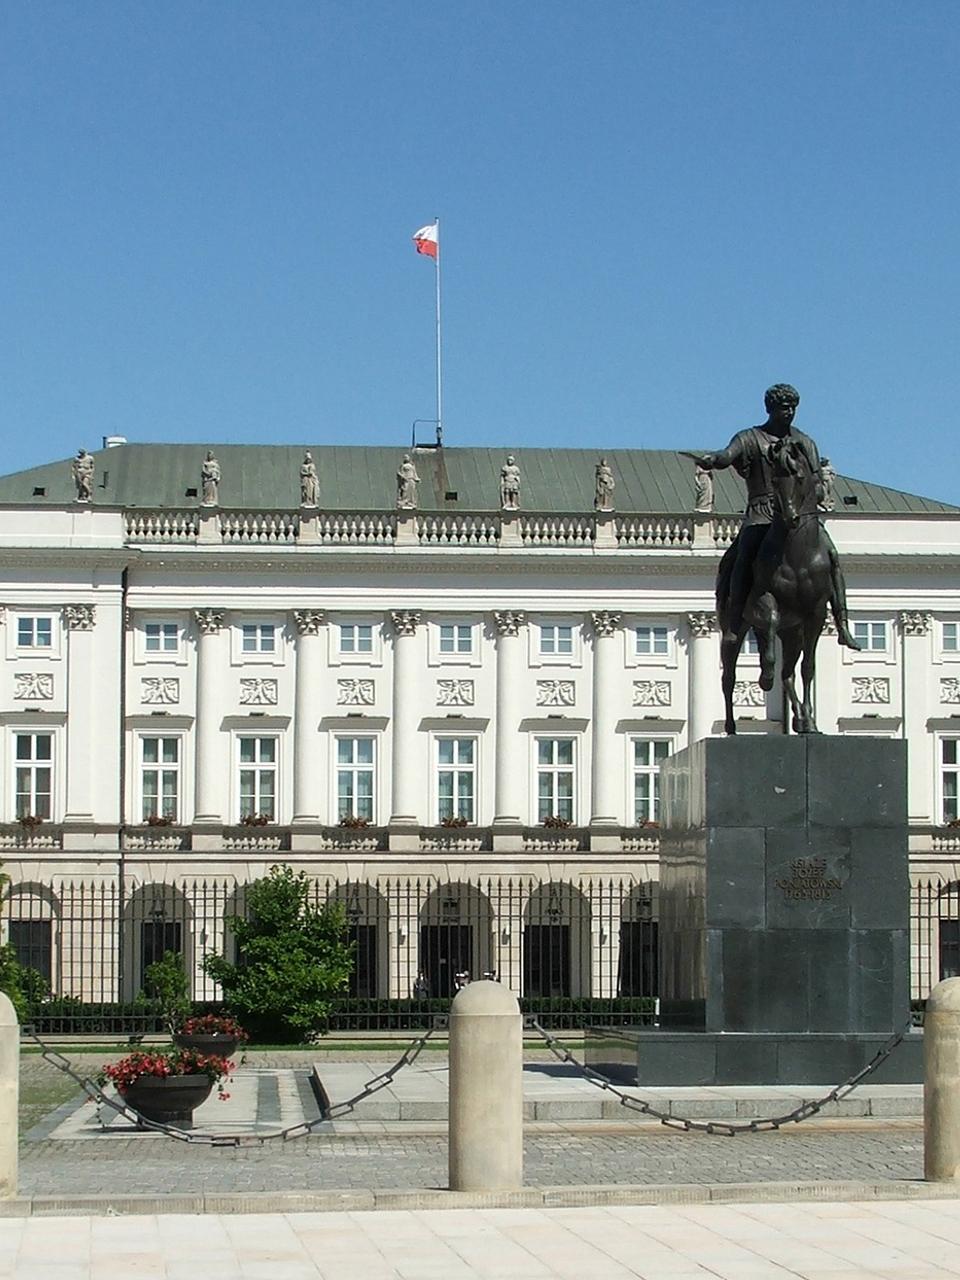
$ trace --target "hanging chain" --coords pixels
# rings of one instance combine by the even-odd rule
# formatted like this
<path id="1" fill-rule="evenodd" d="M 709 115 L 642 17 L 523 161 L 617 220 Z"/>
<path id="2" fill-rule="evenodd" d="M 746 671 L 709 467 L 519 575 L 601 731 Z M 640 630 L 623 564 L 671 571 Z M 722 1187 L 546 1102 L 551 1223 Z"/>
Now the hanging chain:
<path id="1" fill-rule="evenodd" d="M 652 1103 L 628 1094 L 603 1075 L 574 1057 L 573 1053 L 558 1039 L 552 1035 L 533 1017 L 527 1023 L 539 1033 L 554 1056 L 564 1063 L 575 1067 L 585 1079 L 598 1088 L 611 1094 L 628 1110 L 637 1111 L 667 1127 L 687 1132 L 702 1132 L 710 1135 L 734 1137 L 744 1133 L 755 1133 L 778 1130 L 784 1125 L 801 1122 L 817 1114 L 827 1105 L 846 1097 L 887 1060 L 911 1029 L 912 1021 L 883 1045 L 865 1066 L 817 1100 L 803 1102 L 792 1111 L 779 1116 L 733 1123 L 722 1121 L 700 1121 L 673 1115 L 659 1109 Z"/>
<path id="2" fill-rule="evenodd" d="M 172 1125 L 147 1119 L 122 1100 L 122 1095 L 110 1096 L 90 1077 L 80 1075 L 65 1056 L 45 1043 L 31 1026 L 23 1026 L 22 1032 L 38 1045 L 44 1059 L 75 1082 L 88 1098 L 96 1103 L 101 1126 L 105 1128 L 101 1108 L 106 1107 L 130 1121 L 139 1129 L 156 1132 L 189 1144 L 218 1147 L 238 1147 L 260 1145 L 276 1140 L 287 1141 L 307 1135 L 326 1122 L 338 1119 L 352 1112 L 359 1103 L 391 1084 L 397 1074 L 416 1060 L 435 1031 L 436 1026 L 411 1042 L 400 1057 L 390 1068 L 367 1081 L 361 1090 L 350 1099 L 329 1106 L 314 1120 L 301 1122 L 283 1129 L 264 1134 L 213 1135 L 184 1130 Z"/>

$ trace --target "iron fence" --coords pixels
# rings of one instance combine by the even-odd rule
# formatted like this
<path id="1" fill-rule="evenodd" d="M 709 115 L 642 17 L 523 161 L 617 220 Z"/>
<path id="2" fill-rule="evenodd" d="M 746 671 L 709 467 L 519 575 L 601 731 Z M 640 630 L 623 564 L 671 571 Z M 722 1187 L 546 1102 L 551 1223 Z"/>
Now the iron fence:
<path id="1" fill-rule="evenodd" d="M 545 881 L 523 876 L 495 876 L 447 881 L 434 877 L 385 877 L 365 882 L 318 877 L 310 882 L 313 903 L 341 902 L 356 960 L 348 991 L 334 1003 L 329 1026 L 339 1030 L 408 1030 L 430 1025 L 463 981 L 493 975 L 517 993 L 525 1009 L 550 1026 L 653 1021 L 658 988 L 657 883 L 626 876 Z M 16 883 L 9 887 L 0 906 L 0 941 L 12 944 L 19 962 L 37 973 L 49 994 L 36 1012 L 48 1032 L 99 1034 L 147 1034 L 163 1030 L 157 1006 L 143 994 L 145 968 L 171 950 L 182 957 L 197 1008 L 216 1007 L 221 992 L 202 967 L 205 954 L 215 952 L 237 958 L 231 919 L 246 916 L 245 885 L 232 879 L 196 878 L 124 886 L 117 878 L 56 884 Z M 932 877 L 911 887 L 911 997 L 919 1006 L 939 978 L 960 975 L 960 883 Z"/>
<path id="2" fill-rule="evenodd" d="M 657 884 L 624 876 L 543 882 L 531 877 L 496 876 L 448 881 L 428 876 L 349 881 L 321 877 L 311 880 L 312 903 L 340 902 L 356 959 L 347 994 L 335 1002 L 329 1021 L 332 1029 L 412 1029 L 429 1024 L 464 981 L 492 975 L 518 993 L 526 1010 L 557 1027 L 601 1019 L 612 1024 L 652 1019 L 658 985 Z M 247 914 L 245 884 L 208 877 L 122 887 L 118 879 L 48 885 L 22 883 L 11 886 L 0 911 L 0 938 L 11 943 L 20 962 L 39 974 L 51 994 L 35 1012 L 47 1031 L 145 1034 L 162 1029 L 158 1008 L 143 992 L 146 968 L 169 951 L 181 955 L 196 1005 L 216 1005 L 221 992 L 203 968 L 204 955 L 213 952 L 237 959 L 232 921 Z"/>

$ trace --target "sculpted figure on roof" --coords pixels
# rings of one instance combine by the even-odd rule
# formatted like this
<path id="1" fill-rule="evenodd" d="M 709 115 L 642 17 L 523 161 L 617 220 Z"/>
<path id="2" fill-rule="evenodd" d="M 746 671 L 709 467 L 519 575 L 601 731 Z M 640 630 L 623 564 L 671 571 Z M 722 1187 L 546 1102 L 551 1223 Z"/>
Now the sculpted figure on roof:
<path id="1" fill-rule="evenodd" d="M 417 486 L 421 483 L 415 466 L 409 454 L 404 454 L 403 459 L 397 473 L 397 493 L 396 504 L 398 509 L 416 509 L 418 502 Z"/>
<path id="2" fill-rule="evenodd" d="M 513 454 L 507 456 L 505 463 L 501 469 L 500 478 L 500 491 L 501 509 L 506 510 L 519 510 L 519 503 L 521 478 L 519 469 Z"/>
<path id="3" fill-rule="evenodd" d="M 300 475 L 301 505 L 307 507 L 314 507 L 318 505 L 318 474 L 316 465 L 312 458 L 311 452 L 307 451 L 300 468 Z"/>
<path id="4" fill-rule="evenodd" d="M 601 457 L 596 467 L 595 474 L 595 491 L 594 506 L 597 511 L 613 511 L 613 494 L 616 484 L 613 472 L 605 457 Z"/>
<path id="5" fill-rule="evenodd" d="M 93 456 L 81 447 L 71 464 L 72 474 L 76 490 L 76 501 L 81 502 L 88 502 L 92 501 L 95 462 Z"/>
<path id="6" fill-rule="evenodd" d="M 710 513 L 714 507 L 714 478 L 711 470 L 697 464 L 695 470 L 695 499 L 694 508 L 697 513 Z"/>
<path id="7" fill-rule="evenodd" d="M 219 485 L 221 478 L 221 472 L 220 465 L 212 451 L 208 451 L 201 470 L 202 500 L 202 505 L 217 505 Z"/>

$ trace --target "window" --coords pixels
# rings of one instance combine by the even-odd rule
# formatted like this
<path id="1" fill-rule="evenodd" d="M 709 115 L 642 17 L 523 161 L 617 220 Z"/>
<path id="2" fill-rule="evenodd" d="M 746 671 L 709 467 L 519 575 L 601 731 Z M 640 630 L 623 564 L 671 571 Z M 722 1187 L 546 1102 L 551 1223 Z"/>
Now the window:
<path id="1" fill-rule="evenodd" d="M 752 655 L 759 655 L 759 645 L 754 631 L 752 629 L 745 634 L 742 649 L 742 653 Z"/>
<path id="2" fill-rule="evenodd" d="M 141 792 L 142 804 L 141 817 L 143 821 L 159 817 L 175 822 L 179 820 L 180 772 L 180 741 L 178 737 L 142 737 L 141 742 Z"/>
<path id="3" fill-rule="evenodd" d="M 873 622 L 857 621 L 853 623 L 853 633 L 855 638 L 864 652 L 885 652 L 887 648 L 887 622 Z"/>
<path id="4" fill-rule="evenodd" d="M 944 823 L 952 822 L 960 818 L 960 788 L 958 784 L 960 777 L 960 738 L 942 738 L 941 743 L 941 777 L 942 819 Z"/>
<path id="5" fill-rule="evenodd" d="M 374 818 L 374 791 L 375 741 L 372 737 L 352 738 L 337 738 L 337 806 L 338 818 L 364 818 L 371 822 Z"/>
<path id="6" fill-rule="evenodd" d="M 339 625 L 340 652 L 344 654 L 358 653 L 373 654 L 373 629 L 372 624 L 353 624 L 345 623 Z"/>
<path id="7" fill-rule="evenodd" d="M 16 733 L 15 738 L 15 775 L 16 819 L 31 816 L 49 820 L 52 814 L 52 771 L 53 737 L 51 733 Z"/>
<path id="8" fill-rule="evenodd" d="M 659 774 L 660 766 L 670 753 L 670 743 L 663 739 L 641 739 L 633 739 L 634 817 L 634 822 L 638 826 L 648 822 L 660 822 L 660 793 Z"/>
<path id="9" fill-rule="evenodd" d="M 954 622 L 944 622 L 942 625 L 942 651 L 953 653 L 960 652 L 960 623 Z"/>
<path id="10" fill-rule="evenodd" d="M 239 740 L 239 815 L 241 819 L 253 816 L 263 816 L 272 821 L 276 815 L 277 741 L 275 737 L 251 737 L 241 736 Z"/>
<path id="11" fill-rule="evenodd" d="M 438 820 L 461 818 L 472 824 L 475 820 L 476 776 L 476 738 L 441 738 L 437 740 Z"/>
<path id="12" fill-rule="evenodd" d="M 146 653 L 177 653 L 179 644 L 179 629 L 177 624 L 173 622 L 153 623 L 147 622 L 144 626 L 144 648 Z"/>
<path id="13" fill-rule="evenodd" d="M 571 625 L 548 624 L 541 624 L 539 629 L 540 635 L 540 654 L 545 655 L 573 655 L 573 629 Z"/>
<path id="14" fill-rule="evenodd" d="M 17 621 L 17 647 L 26 648 L 48 649 L 52 647 L 52 618 L 48 616 L 20 616 Z"/>
<path id="15" fill-rule="evenodd" d="M 256 623 L 252 624 L 243 624 L 241 628 L 241 648 L 243 653 L 251 653 L 272 654 L 276 651 L 275 625 L 271 623 Z"/>
<path id="16" fill-rule="evenodd" d="M 441 654 L 471 654 L 473 649 L 473 627 L 468 624 L 441 624 L 439 628 L 440 635 L 439 644 L 439 650 Z"/>
<path id="17" fill-rule="evenodd" d="M 559 739 L 539 738 L 537 742 L 537 778 L 538 822 L 550 817 L 559 817 L 573 822 L 574 813 L 574 740 L 569 738 Z"/>
<path id="18" fill-rule="evenodd" d="M 668 655 L 669 651 L 668 631 L 666 626 L 654 626 L 642 625 L 636 627 L 636 655 Z"/>

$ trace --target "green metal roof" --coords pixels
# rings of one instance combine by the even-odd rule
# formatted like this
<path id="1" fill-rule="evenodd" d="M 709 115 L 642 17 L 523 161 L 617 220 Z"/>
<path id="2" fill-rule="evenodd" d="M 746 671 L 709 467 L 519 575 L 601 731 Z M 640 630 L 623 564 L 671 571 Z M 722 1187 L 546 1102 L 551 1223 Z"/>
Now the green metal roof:
<path id="1" fill-rule="evenodd" d="M 210 446 L 221 465 L 220 506 L 286 511 L 299 505 L 299 469 L 305 448 L 309 448 L 318 467 L 321 510 L 386 510 L 395 504 L 396 475 L 404 450 L 377 446 L 128 444 L 95 452 L 94 504 L 127 507 L 180 507 L 197 505 L 201 465 Z M 499 448 L 415 449 L 414 456 L 420 478 L 419 505 L 421 510 L 491 510 L 499 507 L 499 476 L 507 451 Z M 692 511 L 694 503 L 694 464 L 674 450 L 605 450 L 616 479 L 615 509 L 648 513 Z M 592 511 L 598 449 L 530 449 L 513 450 L 522 475 L 521 508 L 530 511 Z M 838 476 L 835 488 L 838 512 L 876 514 L 959 513 L 959 507 L 855 479 Z M 0 478 L 0 505 L 63 505 L 75 499 L 69 458 Z M 721 513 L 739 513 L 744 508 L 743 483 L 728 470 L 716 475 L 716 510 Z"/>

